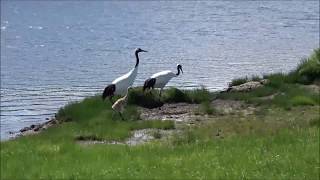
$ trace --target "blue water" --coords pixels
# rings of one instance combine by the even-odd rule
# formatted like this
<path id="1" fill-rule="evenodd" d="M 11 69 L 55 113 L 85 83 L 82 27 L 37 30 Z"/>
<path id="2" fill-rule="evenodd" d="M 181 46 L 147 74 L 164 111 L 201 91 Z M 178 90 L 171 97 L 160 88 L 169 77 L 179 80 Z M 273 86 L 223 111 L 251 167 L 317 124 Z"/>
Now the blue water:
<path id="1" fill-rule="evenodd" d="M 67 103 L 101 92 L 105 86 L 118 76 L 124 74 L 135 65 L 134 50 L 137 46 L 150 52 L 141 54 L 141 63 L 135 85 L 142 85 L 143 81 L 153 73 L 162 70 L 174 70 L 177 63 L 182 64 L 185 73 L 180 77 L 172 80 L 168 85 L 183 88 L 193 88 L 203 85 L 212 90 L 219 90 L 225 88 L 232 78 L 242 76 L 275 72 L 286 72 L 294 68 L 300 59 L 310 54 L 314 48 L 319 47 L 319 1 L 299 1 L 211 1 L 207 2 L 157 1 L 118 2 L 110 1 L 1 1 L 1 140 L 6 139 L 10 136 L 9 131 L 16 131 L 25 126 L 46 121 L 45 118 L 51 117 L 58 109 Z"/>

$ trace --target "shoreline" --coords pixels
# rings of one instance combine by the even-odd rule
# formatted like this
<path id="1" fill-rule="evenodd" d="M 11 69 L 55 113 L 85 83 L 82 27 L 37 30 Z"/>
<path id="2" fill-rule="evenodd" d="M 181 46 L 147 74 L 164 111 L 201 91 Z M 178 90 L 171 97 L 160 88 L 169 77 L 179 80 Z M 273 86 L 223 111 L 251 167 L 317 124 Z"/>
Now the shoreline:
<path id="1" fill-rule="evenodd" d="M 48 121 L 42 123 L 34 124 L 22 128 L 16 132 L 8 132 L 16 135 L 5 140 L 2 140 L 1 142 L 13 140 L 20 137 L 25 136 L 32 135 L 40 133 L 53 126 L 61 123 L 66 122 L 72 121 L 71 119 L 67 119 L 62 122 L 58 121 L 60 120 L 56 118 L 56 114 L 55 112 L 55 117 L 47 118 L 46 118 Z M 216 94 L 239 91 L 240 92 L 247 92 L 262 86 L 266 84 L 269 81 L 266 79 L 261 79 L 263 80 L 255 81 L 249 81 L 245 83 L 238 85 L 234 86 L 230 86 L 226 88 L 223 88 L 223 90 L 215 91 L 210 92 L 212 93 L 218 93 Z M 158 109 L 156 108 L 150 108 L 151 110 L 154 109 Z M 138 88 L 140 87 L 135 87 Z"/>

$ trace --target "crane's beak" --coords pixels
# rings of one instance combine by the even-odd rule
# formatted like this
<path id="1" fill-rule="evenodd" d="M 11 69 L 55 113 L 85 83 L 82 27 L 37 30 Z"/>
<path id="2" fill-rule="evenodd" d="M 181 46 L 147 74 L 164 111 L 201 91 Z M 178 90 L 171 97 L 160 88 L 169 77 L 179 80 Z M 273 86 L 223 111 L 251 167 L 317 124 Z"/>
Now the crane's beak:
<path id="1" fill-rule="evenodd" d="M 147 52 L 149 51 L 143 50 L 141 48 L 141 52 Z"/>

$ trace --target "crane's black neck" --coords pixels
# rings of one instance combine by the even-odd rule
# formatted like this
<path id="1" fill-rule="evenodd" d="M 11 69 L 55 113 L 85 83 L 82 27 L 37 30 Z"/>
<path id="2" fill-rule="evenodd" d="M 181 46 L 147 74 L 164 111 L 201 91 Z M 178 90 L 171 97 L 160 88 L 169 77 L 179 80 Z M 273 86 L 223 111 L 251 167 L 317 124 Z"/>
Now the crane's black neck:
<path id="1" fill-rule="evenodd" d="M 135 52 L 136 59 L 136 63 L 135 68 L 137 68 L 139 64 L 139 59 L 138 52 Z"/>
<path id="2" fill-rule="evenodd" d="M 176 74 L 177 77 L 180 73 L 180 69 L 181 68 L 177 67 L 177 71 L 178 71 Z"/>

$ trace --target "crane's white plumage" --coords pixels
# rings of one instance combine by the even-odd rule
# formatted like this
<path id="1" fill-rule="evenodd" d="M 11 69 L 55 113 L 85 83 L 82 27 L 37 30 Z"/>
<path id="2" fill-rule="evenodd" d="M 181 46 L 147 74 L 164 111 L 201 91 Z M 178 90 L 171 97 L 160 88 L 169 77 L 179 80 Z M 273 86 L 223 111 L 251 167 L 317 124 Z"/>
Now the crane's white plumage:
<path id="1" fill-rule="evenodd" d="M 183 72 L 182 67 L 179 63 L 177 66 L 177 73 L 173 73 L 172 71 L 167 70 L 159 72 L 154 74 L 149 78 L 145 81 L 143 88 L 143 90 L 156 88 L 160 88 L 160 96 L 163 89 L 170 80 L 174 77 L 180 76 L 179 75 L 181 70 L 182 74 Z"/>
<path id="2" fill-rule="evenodd" d="M 132 86 L 133 83 L 136 77 L 138 72 L 139 58 L 138 53 L 141 52 L 147 52 L 147 51 L 137 48 L 135 51 L 136 60 L 136 64 L 134 68 L 127 73 L 122 76 L 121 76 L 113 81 L 112 84 L 108 85 L 104 90 L 102 97 L 103 101 L 106 97 L 109 97 L 111 102 L 112 97 L 115 95 L 125 95 L 128 87 Z"/>
<path id="3" fill-rule="evenodd" d="M 132 86 L 137 75 L 138 71 L 138 66 L 137 66 L 127 73 L 120 77 L 119 77 L 112 82 L 116 87 L 116 89 L 114 93 L 116 95 L 125 95 L 128 87 Z"/>
<path id="4" fill-rule="evenodd" d="M 177 75 L 171 71 L 167 70 L 166 71 L 162 71 L 154 74 L 149 78 L 155 78 L 156 80 L 154 87 L 155 88 L 161 88 L 161 89 L 165 87 L 168 82 L 174 77 L 175 77 L 179 76 Z"/>

